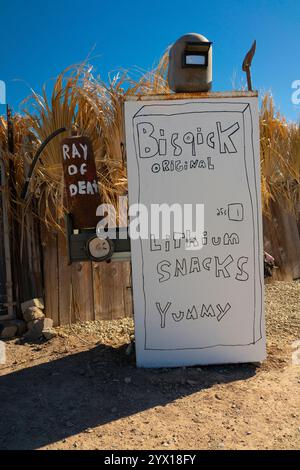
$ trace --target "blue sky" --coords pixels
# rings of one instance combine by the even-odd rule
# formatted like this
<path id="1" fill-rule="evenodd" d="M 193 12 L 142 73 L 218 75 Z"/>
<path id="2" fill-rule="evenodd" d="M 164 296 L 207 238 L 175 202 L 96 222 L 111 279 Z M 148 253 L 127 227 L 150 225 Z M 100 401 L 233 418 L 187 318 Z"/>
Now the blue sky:
<path id="1" fill-rule="evenodd" d="M 0 79 L 7 83 L 7 99 L 16 113 L 19 109 L 20 102 L 30 94 L 29 86 L 40 92 L 45 82 L 51 91 L 51 81 L 67 66 L 80 62 L 93 50 L 91 62 L 104 80 L 109 72 L 120 67 L 150 69 L 166 48 L 180 36 L 188 32 L 199 32 L 214 42 L 214 91 L 231 90 L 234 82 L 239 87 L 245 77 L 240 68 L 245 54 L 255 38 L 257 42 L 257 51 L 253 63 L 253 85 L 261 91 L 272 90 L 277 107 L 291 120 L 298 120 L 300 116 L 300 106 L 293 105 L 291 99 L 292 92 L 291 83 L 295 80 L 300 80 L 300 41 L 299 37 L 300 7 L 298 0 L 217 0 L 208 2 L 175 0 L 127 1 L 89 0 L 85 2 L 76 0 L 22 0 L 0 0 L 1 27 L 0 32 L 1 55 L 0 66 Z M 0 113 L 5 108 L 0 105 Z"/>

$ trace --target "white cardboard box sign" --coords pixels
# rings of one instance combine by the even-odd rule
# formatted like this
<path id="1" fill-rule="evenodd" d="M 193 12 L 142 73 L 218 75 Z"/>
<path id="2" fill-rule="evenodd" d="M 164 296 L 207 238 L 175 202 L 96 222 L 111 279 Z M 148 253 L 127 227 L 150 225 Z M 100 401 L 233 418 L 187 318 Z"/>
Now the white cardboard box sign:
<path id="1" fill-rule="evenodd" d="M 150 211 L 152 204 L 179 204 L 182 209 L 188 204 L 204 204 L 204 225 L 202 233 L 193 234 L 197 245 L 191 250 L 191 240 L 185 232 L 179 240 L 175 225 L 171 223 L 167 240 L 154 237 L 150 221 L 146 236 L 131 240 L 134 307 L 137 362 L 140 367 L 159 367 L 224 363 L 256 362 L 265 359 L 265 343 L 263 297 L 264 288 L 262 223 L 261 212 L 258 108 L 257 97 L 246 94 L 242 97 L 228 96 L 224 97 L 127 101 L 125 107 L 126 141 L 130 205 L 143 204 Z"/>

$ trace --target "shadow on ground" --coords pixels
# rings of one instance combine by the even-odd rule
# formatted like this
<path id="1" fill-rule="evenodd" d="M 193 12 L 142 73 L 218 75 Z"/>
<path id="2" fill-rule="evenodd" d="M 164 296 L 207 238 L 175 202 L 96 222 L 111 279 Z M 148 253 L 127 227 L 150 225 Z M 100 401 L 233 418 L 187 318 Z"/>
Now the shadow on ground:
<path id="1" fill-rule="evenodd" d="M 62 358 L 14 372 L 0 377 L 0 397 L 1 403 L 0 426 L 0 449 L 33 449 L 50 444 L 97 426 L 132 415 L 157 406 L 163 406 L 177 399 L 211 387 L 217 383 L 227 383 L 248 378 L 255 374 L 256 366 L 249 364 L 199 368 L 146 370 L 136 369 L 133 359 L 125 355 L 125 348 L 114 349 L 101 345 L 90 350 L 66 356 Z"/>

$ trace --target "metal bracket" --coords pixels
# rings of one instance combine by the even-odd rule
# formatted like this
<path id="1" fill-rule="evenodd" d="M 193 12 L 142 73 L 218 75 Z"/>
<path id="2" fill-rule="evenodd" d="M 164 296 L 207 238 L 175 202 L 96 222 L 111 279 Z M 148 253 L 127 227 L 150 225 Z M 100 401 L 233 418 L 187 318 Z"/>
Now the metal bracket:
<path id="1" fill-rule="evenodd" d="M 113 246 L 112 254 L 108 259 L 96 261 L 95 258 L 90 255 L 88 248 L 88 244 L 94 236 L 96 239 L 96 228 L 91 229 L 75 230 L 73 227 L 72 218 L 72 214 L 66 214 L 65 219 L 67 238 L 68 260 L 70 265 L 74 262 L 83 262 L 87 261 L 100 262 L 107 261 L 105 262 L 116 261 L 131 261 L 131 245 L 127 227 L 123 228 L 116 227 L 116 239 L 111 238 L 109 235 L 112 230 L 108 230 L 107 235 L 110 242 Z"/>

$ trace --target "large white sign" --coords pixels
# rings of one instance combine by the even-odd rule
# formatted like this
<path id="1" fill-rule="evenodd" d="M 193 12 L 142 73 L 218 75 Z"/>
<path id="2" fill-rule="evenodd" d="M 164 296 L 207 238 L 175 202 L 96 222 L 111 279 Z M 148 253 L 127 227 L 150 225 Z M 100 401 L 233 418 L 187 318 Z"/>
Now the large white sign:
<path id="1" fill-rule="evenodd" d="M 140 235 L 132 237 L 131 243 L 137 362 L 141 367 L 155 367 L 259 361 L 265 359 L 265 343 L 263 301 L 264 280 L 263 273 L 263 249 L 261 212 L 258 113 L 257 98 L 246 94 L 243 98 L 234 97 L 145 101 L 126 101 L 125 111 L 130 210 L 133 216 L 135 205 L 139 203 Z M 204 226 L 196 225 L 195 231 L 188 230 L 185 222 L 180 230 L 173 214 L 181 212 L 185 221 L 191 221 L 191 206 L 198 215 L 204 212 Z M 158 204 L 162 214 L 163 222 L 167 223 L 168 208 L 172 215 L 169 229 L 158 235 L 153 214 L 157 214 Z M 148 209 L 149 219 L 145 225 L 145 209 Z"/>

